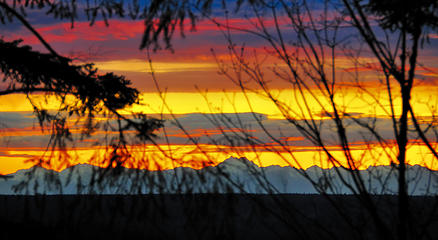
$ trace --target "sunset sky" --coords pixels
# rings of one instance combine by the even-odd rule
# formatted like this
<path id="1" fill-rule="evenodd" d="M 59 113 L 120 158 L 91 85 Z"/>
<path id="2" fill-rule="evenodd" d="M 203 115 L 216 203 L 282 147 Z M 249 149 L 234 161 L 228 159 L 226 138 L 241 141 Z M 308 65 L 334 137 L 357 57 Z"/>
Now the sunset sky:
<path id="1" fill-rule="evenodd" d="M 172 40 L 173 50 L 150 51 L 152 65 L 158 85 L 153 80 L 146 50 L 139 50 L 144 28 L 143 20 L 111 19 L 108 26 L 100 19 L 92 27 L 86 19 L 75 22 L 72 29 L 70 22 L 58 20 L 36 11 L 26 18 L 57 52 L 81 62 L 94 62 L 101 72 L 113 72 L 126 76 L 141 93 L 141 103 L 125 109 L 124 113 L 142 112 L 155 117 L 166 119 L 165 128 L 158 131 L 155 145 L 151 143 L 145 146 L 132 146 L 132 154 L 148 163 L 139 160 L 130 162 L 126 166 L 152 169 L 188 166 L 199 169 L 206 164 L 216 164 L 230 157 L 246 157 L 261 166 L 275 165 L 308 168 L 312 166 L 331 167 L 321 149 L 316 147 L 291 125 L 271 100 L 266 98 L 255 84 L 249 84 L 254 92 L 243 92 L 239 87 L 220 72 L 221 63 L 230 63 L 226 39 L 223 32 L 211 20 L 205 19 L 199 22 L 195 32 L 186 27 L 185 37 L 181 37 L 178 30 Z M 397 156 L 387 93 L 378 70 L 378 63 L 367 50 L 357 58 L 361 66 L 355 65 L 347 55 L 340 50 L 336 58 L 336 75 L 339 80 L 339 88 L 335 100 L 343 111 L 363 121 L 375 120 L 377 129 L 387 143 L 384 147 L 373 141 L 368 141 L 363 129 L 347 119 L 352 152 L 361 170 L 373 165 L 387 165 Z M 41 129 L 26 96 L 21 94 L 0 96 L 0 174 L 9 174 L 33 165 L 25 160 L 47 156 L 46 147 L 49 140 L 49 132 Z M 301 113 L 299 106 L 303 106 L 303 99 L 296 98 L 296 91 L 291 84 L 279 78 L 272 70 L 286 69 L 285 63 L 271 54 L 272 50 L 265 40 L 249 33 L 233 31 L 232 36 L 238 46 L 244 44 L 249 62 L 258 61 L 273 94 L 289 108 L 288 115 L 302 122 L 313 118 L 323 126 L 322 137 L 327 144 L 327 149 L 342 162 L 343 153 L 337 144 L 333 121 L 324 112 L 321 105 L 326 106 L 326 97 L 316 90 L 303 94 L 312 113 Z M 432 32 L 420 53 L 415 85 L 411 101 L 418 118 L 426 123 L 436 118 L 438 103 L 438 35 Z M 73 163 L 89 163 L 93 157 L 105 154 L 105 143 L 100 140 L 104 133 L 97 132 L 89 139 L 79 139 L 67 150 Z M 1 36 L 6 40 L 23 39 L 23 44 L 31 45 L 34 49 L 45 51 L 40 42 L 26 29 L 16 21 L 0 26 Z M 425 146 L 412 133 L 408 153 L 408 164 L 419 164 L 438 171 L 438 166 Z M 243 29 L 252 29 L 255 19 L 238 15 L 230 16 L 228 23 Z M 253 146 L 227 141 L 227 136 L 244 136 L 257 140 L 259 145 Z M 280 26 L 286 37 L 293 38 L 288 32 L 287 18 L 280 16 Z M 394 87 L 395 112 L 401 112 L 400 100 Z M 50 109 L 57 109 L 57 99 L 49 97 L 49 103 L 44 103 Z M 219 11 L 214 14 L 217 21 L 225 22 L 224 14 Z M 341 36 L 358 34 L 347 28 L 340 31 Z M 265 23 L 268 28 L 274 28 L 273 20 L 266 16 Z M 355 86 L 354 73 L 359 73 L 360 90 Z M 75 134 L 75 124 L 73 119 L 70 125 Z M 62 166 L 51 166 L 56 170 L 62 170 Z M 37 101 L 41 97 L 36 95 L 31 98 Z M 437 139 L 430 133 L 431 140 Z M 437 142 L 432 145 L 437 149 Z"/>

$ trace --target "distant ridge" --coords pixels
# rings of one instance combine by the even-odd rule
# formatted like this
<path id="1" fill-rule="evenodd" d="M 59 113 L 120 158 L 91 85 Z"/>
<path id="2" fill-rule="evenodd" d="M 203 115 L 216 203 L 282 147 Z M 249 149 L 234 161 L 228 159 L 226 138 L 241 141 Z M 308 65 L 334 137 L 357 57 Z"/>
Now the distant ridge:
<path id="1" fill-rule="evenodd" d="M 209 166 L 199 170 L 181 167 L 170 170 L 156 171 L 123 168 L 115 169 L 103 169 L 92 165 L 84 164 L 77 165 L 59 172 L 37 167 L 21 170 L 0 179 L 0 194 L 4 195 L 17 194 L 117 194 L 199 193 L 282 193 L 313 194 L 318 193 L 309 181 L 299 171 L 304 173 L 329 193 L 334 194 L 347 194 L 351 193 L 340 180 L 334 169 L 324 169 L 314 166 L 306 170 L 300 170 L 290 167 L 271 166 L 265 167 L 260 167 L 245 158 L 229 158 L 215 166 Z M 397 189 L 397 177 L 390 166 L 376 166 L 360 171 L 367 186 L 373 194 L 395 194 Z M 416 165 L 408 167 L 409 192 L 413 195 L 437 194 L 438 172 Z M 338 169 L 347 181 L 351 181 L 346 170 Z"/>

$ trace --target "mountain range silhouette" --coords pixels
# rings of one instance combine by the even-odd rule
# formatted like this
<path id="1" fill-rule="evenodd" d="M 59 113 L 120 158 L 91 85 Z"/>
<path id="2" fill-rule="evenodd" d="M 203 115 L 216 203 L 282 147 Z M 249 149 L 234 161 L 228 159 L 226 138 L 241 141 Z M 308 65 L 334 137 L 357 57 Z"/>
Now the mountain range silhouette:
<path id="1" fill-rule="evenodd" d="M 170 170 L 152 171 L 126 168 L 110 169 L 100 168 L 92 165 L 82 164 L 74 166 L 59 172 L 36 166 L 29 169 L 20 170 L 13 174 L 7 175 L 8 179 L 0 180 L 0 194 L 6 195 L 17 194 L 33 195 L 38 194 L 153 194 L 163 193 L 167 194 L 184 193 L 244 193 L 267 194 L 273 193 L 288 194 L 292 193 L 305 194 L 314 194 L 318 192 L 311 183 L 310 179 L 320 187 L 329 193 L 336 194 L 347 194 L 351 193 L 341 181 L 334 168 L 324 169 L 314 166 L 304 170 L 291 167 L 270 166 L 266 167 L 260 167 L 245 158 L 230 158 L 215 166 L 210 166 L 197 170 L 185 167 L 181 167 Z M 391 166 L 374 166 L 360 171 L 369 190 L 375 194 L 395 194 L 397 190 L 397 177 Z M 433 171 L 421 166 L 408 166 L 409 191 L 410 195 L 423 195 L 436 194 L 438 190 L 434 187 L 438 182 L 438 171 Z M 353 181 L 345 169 L 337 168 L 341 175 L 348 181 Z M 309 178 L 305 178 L 304 173 Z"/>

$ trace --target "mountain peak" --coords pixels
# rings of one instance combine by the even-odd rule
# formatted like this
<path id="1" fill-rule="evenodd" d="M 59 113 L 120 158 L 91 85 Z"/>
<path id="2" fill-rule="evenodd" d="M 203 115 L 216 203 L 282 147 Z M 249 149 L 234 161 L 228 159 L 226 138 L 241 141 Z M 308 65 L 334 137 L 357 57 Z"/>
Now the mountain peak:
<path id="1" fill-rule="evenodd" d="M 224 168 L 237 168 L 241 170 L 259 168 L 256 164 L 243 157 L 239 158 L 230 157 L 219 164 L 218 163 L 217 167 Z"/>

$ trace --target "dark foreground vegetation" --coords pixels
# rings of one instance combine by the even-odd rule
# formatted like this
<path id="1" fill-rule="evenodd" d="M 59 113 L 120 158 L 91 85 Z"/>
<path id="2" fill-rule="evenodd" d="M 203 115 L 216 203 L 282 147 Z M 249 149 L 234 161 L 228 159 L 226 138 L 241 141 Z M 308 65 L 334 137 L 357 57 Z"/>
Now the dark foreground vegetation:
<path id="1" fill-rule="evenodd" d="M 363 209 L 355 196 L 345 195 L 326 197 L 318 195 L 279 195 L 205 194 L 187 195 L 124 195 L 89 195 L 27 196 L 0 196 L 0 225 L 3 230 L 0 233 L 0 239 L 15 239 L 23 237 L 34 239 L 39 237 L 55 239 L 129 239 L 133 237 L 143 239 L 376 239 L 376 231 L 367 212 Z M 412 197 L 410 201 L 412 212 L 411 219 L 429 215 L 433 209 L 435 199 L 431 197 Z M 383 195 L 374 197 L 374 201 L 378 202 L 378 213 L 393 220 L 397 208 L 395 196 Z M 438 235 L 438 223 L 431 219 L 432 223 L 426 232 L 419 234 L 432 239 Z M 334 208 L 330 201 L 341 203 L 342 209 Z M 415 222 L 411 222 L 411 226 L 415 229 Z"/>

